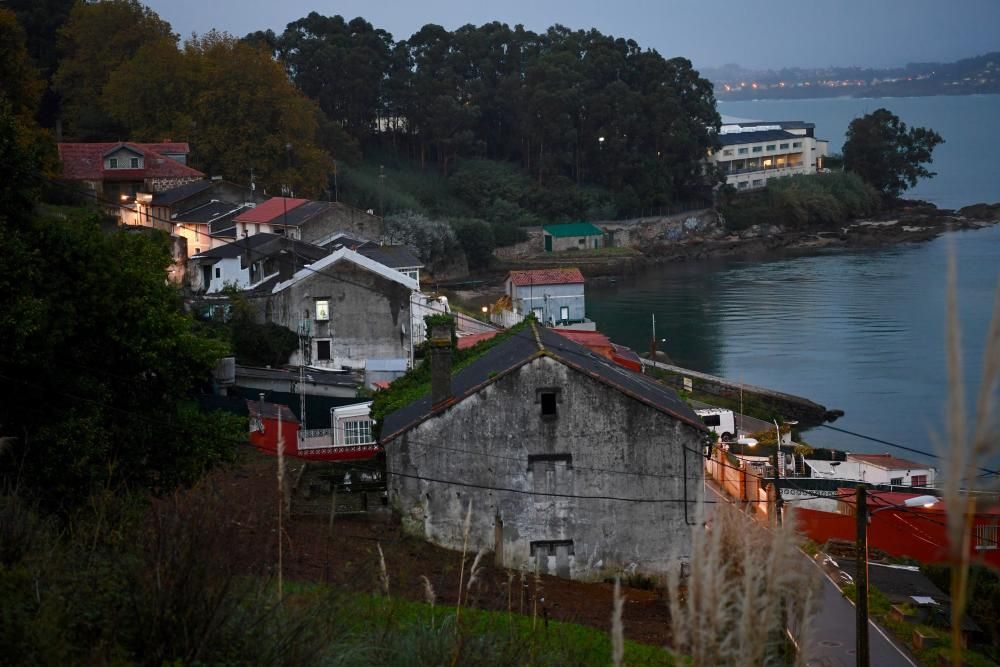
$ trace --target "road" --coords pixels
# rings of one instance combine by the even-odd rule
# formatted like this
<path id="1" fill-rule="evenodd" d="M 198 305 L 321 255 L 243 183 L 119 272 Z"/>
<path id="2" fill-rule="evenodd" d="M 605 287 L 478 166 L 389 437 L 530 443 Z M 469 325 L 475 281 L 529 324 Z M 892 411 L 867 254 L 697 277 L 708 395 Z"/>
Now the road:
<path id="1" fill-rule="evenodd" d="M 842 596 L 838 588 L 820 566 L 803 552 L 802 557 L 808 561 L 822 583 L 819 608 L 813 621 L 814 625 L 808 636 L 809 645 L 807 653 L 813 657 L 806 663 L 812 667 L 849 667 L 856 665 L 856 616 L 854 604 Z M 896 646 L 879 627 L 869 621 L 870 664 L 875 667 L 917 667 L 904 650 Z M 730 502 L 729 498 L 707 479 L 705 483 L 706 498 Z"/>

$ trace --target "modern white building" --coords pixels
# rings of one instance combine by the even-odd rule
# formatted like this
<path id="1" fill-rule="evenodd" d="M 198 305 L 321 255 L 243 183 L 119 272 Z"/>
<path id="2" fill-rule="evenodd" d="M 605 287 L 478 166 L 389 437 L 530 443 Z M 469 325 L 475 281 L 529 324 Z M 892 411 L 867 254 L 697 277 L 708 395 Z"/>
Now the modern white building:
<path id="1" fill-rule="evenodd" d="M 801 121 L 781 121 L 771 122 L 737 119 L 724 116 L 719 135 L 721 147 L 709 156 L 709 161 L 716 165 L 726 177 L 726 183 L 740 190 L 758 189 L 764 187 L 770 179 L 800 174 L 813 174 L 823 168 L 823 158 L 827 155 L 828 141 L 814 137 L 815 124 Z"/>

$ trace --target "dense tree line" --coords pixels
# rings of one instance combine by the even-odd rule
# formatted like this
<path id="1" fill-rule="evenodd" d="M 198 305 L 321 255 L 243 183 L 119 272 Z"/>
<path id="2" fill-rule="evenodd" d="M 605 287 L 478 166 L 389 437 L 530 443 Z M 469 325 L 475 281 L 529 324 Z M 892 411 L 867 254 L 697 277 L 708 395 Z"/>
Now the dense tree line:
<path id="1" fill-rule="evenodd" d="M 246 184 L 252 168 L 260 184 L 275 191 L 283 184 L 315 197 L 332 188 L 333 159 L 353 165 L 372 155 L 409 158 L 448 177 L 462 158 L 484 158 L 517 164 L 540 188 L 571 190 L 583 184 L 614 191 L 619 210 L 704 197 L 708 189 L 701 162 L 719 125 L 712 88 L 684 58 L 668 59 L 627 39 L 555 25 L 542 34 L 496 22 L 450 30 L 430 24 L 401 41 L 366 21 L 313 13 L 289 24 L 282 33 L 258 32 L 239 40 L 213 31 L 180 44 L 170 25 L 137 0 L 13 2 L 13 8 L 28 35 L 28 49 L 46 81 L 48 106 L 43 122 L 61 118 L 64 137 L 85 140 L 179 140 L 192 142 L 194 166 Z"/>
<path id="2" fill-rule="evenodd" d="M 597 184 L 621 193 L 637 205 L 656 205 L 703 195 L 706 183 L 700 162 L 711 145 L 719 122 L 712 87 L 684 58 L 666 59 L 655 51 L 642 49 L 635 41 L 556 25 L 542 34 L 496 22 L 449 31 L 437 25 L 426 25 L 408 39 L 396 42 L 388 33 L 359 18 L 349 21 L 313 13 L 288 25 L 284 33 L 254 33 L 245 39 L 272 49 L 300 90 L 317 102 L 327 118 L 341 126 L 362 149 L 381 148 L 435 165 L 447 177 L 459 158 L 476 157 L 517 162 L 540 184 Z"/>

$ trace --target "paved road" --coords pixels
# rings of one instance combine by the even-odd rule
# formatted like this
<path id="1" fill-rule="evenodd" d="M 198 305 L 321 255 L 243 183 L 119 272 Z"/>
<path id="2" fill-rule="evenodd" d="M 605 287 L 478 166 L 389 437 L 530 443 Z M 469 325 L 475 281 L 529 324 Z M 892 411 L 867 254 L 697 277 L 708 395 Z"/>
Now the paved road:
<path id="1" fill-rule="evenodd" d="M 855 665 L 856 617 L 854 605 L 842 595 L 837 587 L 821 568 L 803 552 L 802 557 L 808 560 L 822 583 L 820 603 L 809 640 L 809 654 L 814 657 L 807 663 L 811 667 L 849 667 Z M 869 622 L 870 664 L 874 667 L 917 667 L 907 654 L 886 637 L 881 629 Z M 706 498 L 727 501 L 731 500 L 706 479 Z"/>

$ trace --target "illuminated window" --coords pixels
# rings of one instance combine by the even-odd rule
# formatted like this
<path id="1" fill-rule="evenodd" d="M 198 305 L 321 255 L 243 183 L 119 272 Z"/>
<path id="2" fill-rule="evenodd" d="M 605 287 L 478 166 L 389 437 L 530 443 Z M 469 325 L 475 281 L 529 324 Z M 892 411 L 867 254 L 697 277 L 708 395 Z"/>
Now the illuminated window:
<path id="1" fill-rule="evenodd" d="M 320 321 L 329 321 L 329 301 L 324 299 L 325 300 L 316 300 L 315 305 L 315 320 Z"/>

